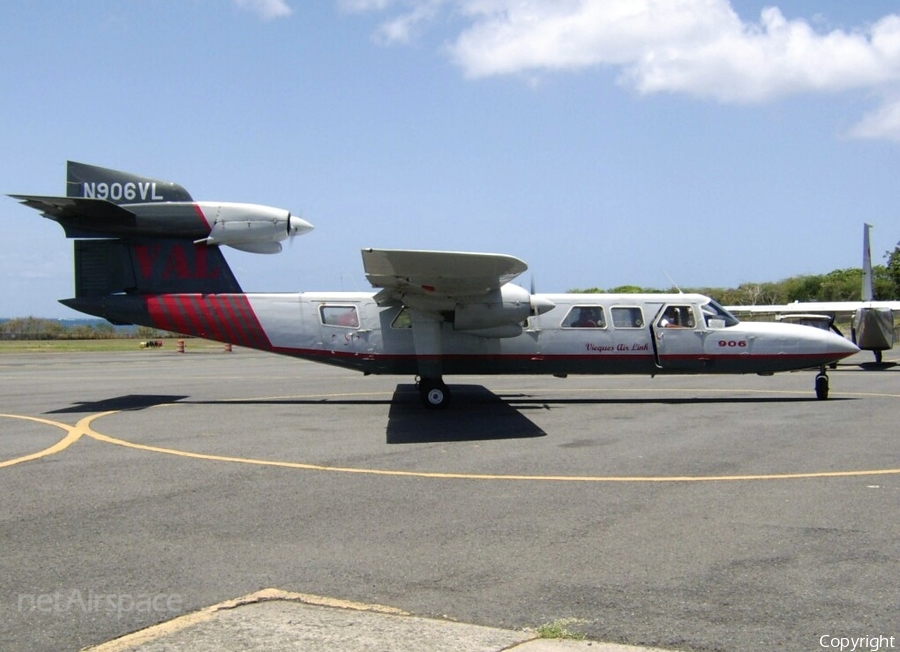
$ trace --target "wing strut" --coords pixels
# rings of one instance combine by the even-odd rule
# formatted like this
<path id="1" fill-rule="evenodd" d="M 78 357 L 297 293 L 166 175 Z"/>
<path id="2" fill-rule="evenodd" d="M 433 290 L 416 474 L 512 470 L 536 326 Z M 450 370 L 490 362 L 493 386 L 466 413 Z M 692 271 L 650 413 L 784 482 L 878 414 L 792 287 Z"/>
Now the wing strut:
<path id="1" fill-rule="evenodd" d="M 418 377 L 418 387 L 423 404 L 428 408 L 437 409 L 444 408 L 449 404 L 450 392 L 442 378 L 443 371 L 442 358 L 442 318 L 438 315 L 415 309 L 410 309 L 414 344 L 417 362 Z"/>

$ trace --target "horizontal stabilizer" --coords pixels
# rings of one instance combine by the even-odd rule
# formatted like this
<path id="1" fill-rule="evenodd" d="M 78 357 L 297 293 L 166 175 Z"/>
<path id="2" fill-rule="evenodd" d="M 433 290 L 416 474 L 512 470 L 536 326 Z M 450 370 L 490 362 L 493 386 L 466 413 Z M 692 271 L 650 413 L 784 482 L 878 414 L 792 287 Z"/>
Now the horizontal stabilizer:
<path id="1" fill-rule="evenodd" d="M 45 216 L 51 219 L 82 220 L 91 222 L 134 225 L 135 221 L 134 213 L 114 203 L 104 200 L 69 197 L 18 195 L 9 195 L 25 205 L 40 211 Z"/>
<path id="2" fill-rule="evenodd" d="M 62 225 L 68 237 L 96 237 L 98 232 L 111 229 L 123 228 L 133 228 L 136 224 L 136 215 L 129 210 L 106 200 L 68 197 L 18 195 L 9 195 L 25 205 L 41 212 L 43 216 L 56 221 Z"/>

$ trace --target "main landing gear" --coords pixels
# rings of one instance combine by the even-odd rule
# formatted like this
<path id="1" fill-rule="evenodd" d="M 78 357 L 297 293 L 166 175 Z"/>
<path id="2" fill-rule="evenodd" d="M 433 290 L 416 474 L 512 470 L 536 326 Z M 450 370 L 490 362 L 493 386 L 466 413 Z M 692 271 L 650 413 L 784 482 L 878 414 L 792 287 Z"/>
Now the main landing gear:
<path id="1" fill-rule="evenodd" d="M 820 370 L 815 379 L 815 390 L 817 399 L 821 400 L 825 400 L 828 398 L 829 388 L 829 381 L 824 365 Z"/>
<path id="2" fill-rule="evenodd" d="M 436 378 L 420 377 L 417 382 L 417 386 L 421 400 L 424 406 L 429 409 L 442 409 L 446 408 L 450 401 L 451 395 L 449 388 L 440 377 Z"/>

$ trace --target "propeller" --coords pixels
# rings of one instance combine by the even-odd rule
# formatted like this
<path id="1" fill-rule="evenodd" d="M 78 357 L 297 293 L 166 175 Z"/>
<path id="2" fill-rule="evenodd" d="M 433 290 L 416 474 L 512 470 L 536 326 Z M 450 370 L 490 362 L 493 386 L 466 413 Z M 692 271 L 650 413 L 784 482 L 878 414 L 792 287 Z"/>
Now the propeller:
<path id="1" fill-rule="evenodd" d="M 536 285 L 534 273 L 532 273 L 530 281 L 530 286 L 529 291 L 530 295 L 530 302 L 532 317 L 536 317 L 554 308 L 555 304 L 551 301 L 543 297 L 536 297 Z"/>

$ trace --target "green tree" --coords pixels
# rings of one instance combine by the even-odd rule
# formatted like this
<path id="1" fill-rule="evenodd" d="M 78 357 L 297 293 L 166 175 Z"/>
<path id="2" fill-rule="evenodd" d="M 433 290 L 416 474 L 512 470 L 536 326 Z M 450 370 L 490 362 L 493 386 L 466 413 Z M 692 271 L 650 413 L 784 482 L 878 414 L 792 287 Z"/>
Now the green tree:
<path id="1" fill-rule="evenodd" d="M 898 295 L 897 289 L 898 289 L 888 267 L 881 265 L 873 266 L 874 298 L 878 300 L 889 300 L 896 299 Z"/>
<path id="2" fill-rule="evenodd" d="M 889 298 L 900 298 L 900 241 L 892 252 L 886 252 L 885 256 L 887 260 L 886 272 L 887 276 L 891 279 L 893 286 L 890 292 Z M 879 298 L 887 298 L 889 297 L 881 297 L 879 294 Z"/>
<path id="3" fill-rule="evenodd" d="M 861 292 L 863 272 L 861 268 L 852 269 L 834 270 L 823 277 L 822 284 L 817 297 L 818 301 L 857 301 L 861 299 Z"/>
<path id="4" fill-rule="evenodd" d="M 30 340 L 42 340 L 59 338 L 65 330 L 63 326 L 56 320 L 46 319 L 31 317 L 12 319 L 2 325 L 2 331 L 5 337 L 10 338 Z"/>
<path id="5" fill-rule="evenodd" d="M 643 288 L 635 285 L 623 285 L 610 289 L 609 292 L 619 294 L 629 294 L 652 293 L 658 292 L 660 290 Z"/>
<path id="6" fill-rule="evenodd" d="M 782 281 L 786 302 L 801 301 L 816 301 L 822 289 L 823 277 L 819 275 L 808 275 L 806 276 L 796 276 Z"/>

